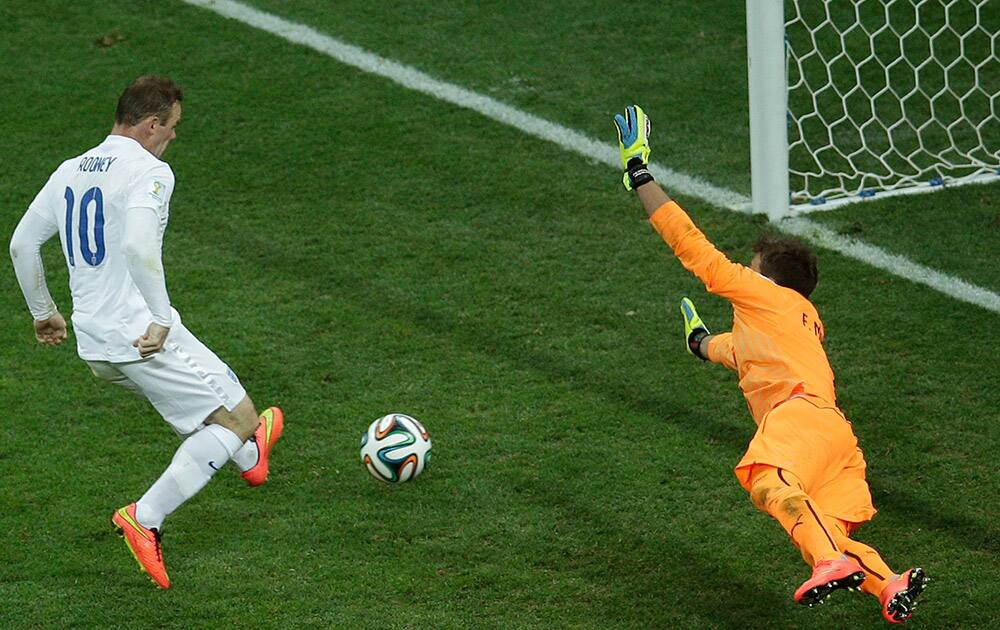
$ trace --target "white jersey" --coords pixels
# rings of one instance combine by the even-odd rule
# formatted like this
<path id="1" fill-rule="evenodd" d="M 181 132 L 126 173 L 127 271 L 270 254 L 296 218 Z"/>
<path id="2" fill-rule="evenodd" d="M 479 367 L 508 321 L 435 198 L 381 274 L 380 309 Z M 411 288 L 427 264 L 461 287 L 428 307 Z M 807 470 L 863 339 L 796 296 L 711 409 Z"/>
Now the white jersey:
<path id="1" fill-rule="evenodd" d="M 169 218 L 169 203 L 175 181 L 171 168 L 147 151 L 137 141 L 123 136 L 109 135 L 100 145 L 61 164 L 29 206 L 29 210 L 39 214 L 57 226 L 63 252 L 69 271 L 69 282 L 73 304 L 72 320 L 79 356 L 84 359 L 116 362 L 135 361 L 141 357 L 131 343 L 144 334 L 153 317 L 128 268 L 123 245 L 126 213 L 131 209 L 152 208 L 159 218 L 159 236 L 161 240 Z M 171 308 L 174 323 L 179 323 L 179 315 Z"/>

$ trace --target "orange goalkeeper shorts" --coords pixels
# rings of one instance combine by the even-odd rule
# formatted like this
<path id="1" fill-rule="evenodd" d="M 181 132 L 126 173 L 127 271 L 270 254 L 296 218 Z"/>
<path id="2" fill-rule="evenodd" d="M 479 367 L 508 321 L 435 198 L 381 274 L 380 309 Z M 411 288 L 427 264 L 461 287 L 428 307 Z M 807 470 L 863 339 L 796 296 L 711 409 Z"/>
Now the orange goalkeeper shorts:
<path id="1" fill-rule="evenodd" d="M 804 491 L 821 507 L 826 515 L 856 524 L 870 520 L 876 512 L 865 476 L 866 464 L 850 423 L 837 407 L 815 397 L 799 396 L 783 402 L 764 416 L 744 456 L 734 470 L 742 487 L 748 491 L 755 466 L 769 466 L 790 470 L 805 484 Z"/>

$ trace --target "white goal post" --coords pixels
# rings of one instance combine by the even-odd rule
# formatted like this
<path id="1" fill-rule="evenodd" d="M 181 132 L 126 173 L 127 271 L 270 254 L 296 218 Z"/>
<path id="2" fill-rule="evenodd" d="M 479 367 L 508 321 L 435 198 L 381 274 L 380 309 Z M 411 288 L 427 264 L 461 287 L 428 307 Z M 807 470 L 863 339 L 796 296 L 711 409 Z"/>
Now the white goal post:
<path id="1" fill-rule="evenodd" d="M 776 220 L 789 215 L 887 195 L 929 191 L 966 183 L 1000 181 L 1000 3 L 995 0 L 746 0 L 752 196 L 754 210 Z"/>

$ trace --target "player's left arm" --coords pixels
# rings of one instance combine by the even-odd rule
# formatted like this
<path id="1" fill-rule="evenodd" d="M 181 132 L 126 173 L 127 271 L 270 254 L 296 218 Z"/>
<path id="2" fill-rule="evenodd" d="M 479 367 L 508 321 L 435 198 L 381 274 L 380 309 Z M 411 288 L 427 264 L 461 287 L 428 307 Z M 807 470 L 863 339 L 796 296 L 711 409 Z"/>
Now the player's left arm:
<path id="1" fill-rule="evenodd" d="M 34 320 L 33 324 L 37 341 L 50 345 L 58 345 L 67 338 L 66 322 L 58 310 L 47 287 L 44 267 L 40 252 L 42 244 L 58 232 L 58 227 L 48 218 L 36 210 L 29 209 L 25 213 L 16 228 L 10 242 L 9 250 L 16 277 L 29 310 Z"/>
<path id="2" fill-rule="evenodd" d="M 700 348 L 700 352 L 705 355 L 706 360 L 722 365 L 732 370 L 738 370 L 738 365 L 735 356 L 731 332 L 725 332 L 706 335 L 701 341 Z"/>
<path id="3" fill-rule="evenodd" d="M 733 346 L 731 333 L 711 333 L 698 314 L 692 301 L 688 298 L 682 298 L 680 309 L 684 323 L 684 331 L 689 353 L 703 360 L 723 365 L 730 369 L 737 370 L 737 364 Z"/>

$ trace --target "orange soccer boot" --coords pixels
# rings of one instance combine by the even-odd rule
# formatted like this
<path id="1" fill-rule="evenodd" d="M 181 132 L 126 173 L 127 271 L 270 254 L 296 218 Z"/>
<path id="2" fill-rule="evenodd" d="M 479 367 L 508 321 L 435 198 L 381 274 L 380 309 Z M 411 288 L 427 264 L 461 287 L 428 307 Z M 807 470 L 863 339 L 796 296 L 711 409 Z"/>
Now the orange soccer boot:
<path id="1" fill-rule="evenodd" d="M 251 486 L 258 486 L 264 483 L 268 477 L 269 467 L 269 455 L 275 443 L 281 436 L 283 429 L 283 413 L 278 407 L 270 407 L 263 412 L 260 417 L 260 423 L 252 438 L 256 442 L 259 452 L 257 464 L 240 475 Z"/>
<path id="2" fill-rule="evenodd" d="M 141 570 L 145 572 L 159 588 L 166 589 L 170 587 L 170 581 L 163 562 L 159 531 L 155 529 L 148 529 L 139 524 L 135 516 L 136 504 L 132 503 L 115 511 L 112 517 L 112 522 L 124 539 L 130 551 L 140 565 Z"/>
<path id="3" fill-rule="evenodd" d="M 893 577 L 883 589 L 879 597 L 884 618 L 891 623 L 900 624 L 907 620 L 912 614 L 917 604 L 916 600 L 925 588 L 930 579 L 920 567 L 908 570 L 901 575 Z"/>
<path id="4" fill-rule="evenodd" d="M 810 606 L 821 604 L 834 590 L 841 589 L 858 590 L 865 578 L 865 574 L 857 563 L 843 556 L 839 559 L 819 562 L 814 568 L 811 578 L 802 584 L 794 593 L 794 600 L 798 603 Z"/>

